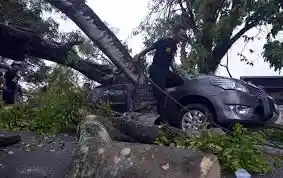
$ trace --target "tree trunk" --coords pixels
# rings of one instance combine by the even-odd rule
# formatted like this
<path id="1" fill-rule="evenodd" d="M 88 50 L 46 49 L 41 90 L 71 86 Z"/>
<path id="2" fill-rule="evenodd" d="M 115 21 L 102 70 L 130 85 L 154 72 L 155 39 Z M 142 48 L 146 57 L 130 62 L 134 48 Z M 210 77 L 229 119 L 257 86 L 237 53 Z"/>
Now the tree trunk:
<path id="1" fill-rule="evenodd" d="M 99 49 L 103 51 L 106 56 L 116 65 L 119 70 L 123 72 L 126 77 L 135 84 L 139 83 L 138 82 L 138 76 L 133 73 L 130 66 L 134 64 L 131 61 L 131 57 L 127 50 L 115 35 L 101 20 L 89 6 L 85 4 L 85 0 L 46 0 L 51 4 L 67 15 L 71 19 L 78 25 L 81 29 L 94 43 Z"/>
<path id="2" fill-rule="evenodd" d="M 111 82 L 114 76 L 114 72 L 111 66 L 105 65 L 101 65 L 87 61 L 83 60 L 77 55 L 73 52 L 71 52 L 71 46 L 68 44 L 64 44 L 64 45 L 49 41 L 42 38 L 35 33 L 10 26 L 0 23 L 0 56 L 11 59 L 16 60 L 24 60 L 26 54 L 31 56 L 40 58 L 55 62 L 72 68 L 80 72 L 89 78 L 98 82 L 104 84 Z M 70 53 L 73 56 L 70 59 Z"/>
<path id="3" fill-rule="evenodd" d="M 122 178 L 128 177 L 143 178 L 173 178 L 171 177 L 186 178 L 190 177 L 197 178 L 220 178 L 220 167 L 216 156 L 186 149 L 169 147 L 154 145 L 134 143 L 129 143 L 113 141 L 107 129 L 104 125 L 104 123 L 97 120 L 97 116 L 92 116 L 88 116 L 80 123 L 78 132 L 79 136 L 79 140 L 73 156 L 72 166 L 70 170 L 67 174 L 69 178 L 103 177 Z M 101 118 L 102 121 L 109 118 Z"/>

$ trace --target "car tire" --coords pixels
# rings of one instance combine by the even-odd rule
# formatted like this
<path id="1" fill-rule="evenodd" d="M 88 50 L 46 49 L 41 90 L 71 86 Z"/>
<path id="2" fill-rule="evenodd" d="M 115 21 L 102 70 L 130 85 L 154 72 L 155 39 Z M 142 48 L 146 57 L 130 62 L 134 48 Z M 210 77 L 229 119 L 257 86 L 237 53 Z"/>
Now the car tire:
<path id="1" fill-rule="evenodd" d="M 189 114 L 188 110 L 191 111 L 191 116 L 194 115 L 200 118 L 201 119 L 199 120 L 203 122 L 203 118 L 202 120 L 201 117 L 205 118 L 205 116 L 206 116 L 208 123 L 213 123 L 209 121 L 214 121 L 214 115 L 210 108 L 203 104 L 194 103 L 192 104 L 188 104 L 184 107 L 186 108 L 180 108 L 178 111 L 177 116 L 177 120 L 175 116 L 174 122 L 173 120 L 169 121 L 169 124 L 173 126 L 182 129 L 185 133 L 185 125 L 186 121 L 188 121 L 189 120 L 188 115 Z M 202 124 L 201 122 L 197 122 L 196 121 L 197 126 L 198 124 Z M 187 122 L 187 123 L 189 127 L 189 123 Z M 187 114 L 187 118 L 186 116 Z"/>

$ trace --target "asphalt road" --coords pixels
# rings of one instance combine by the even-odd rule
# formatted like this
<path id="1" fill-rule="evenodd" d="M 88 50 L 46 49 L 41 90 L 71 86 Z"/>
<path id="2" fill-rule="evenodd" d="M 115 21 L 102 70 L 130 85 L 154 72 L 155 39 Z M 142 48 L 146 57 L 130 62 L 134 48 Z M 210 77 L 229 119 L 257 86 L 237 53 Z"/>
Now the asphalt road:
<path id="1" fill-rule="evenodd" d="M 0 178 L 63 178 L 67 172 L 71 164 L 72 158 L 72 152 L 76 141 L 75 137 L 68 135 L 60 135 L 56 137 L 52 137 L 38 138 L 35 133 L 30 133 L 24 132 L 14 133 L 0 132 L 2 136 L 19 134 L 22 138 L 23 142 L 0 150 Z"/>

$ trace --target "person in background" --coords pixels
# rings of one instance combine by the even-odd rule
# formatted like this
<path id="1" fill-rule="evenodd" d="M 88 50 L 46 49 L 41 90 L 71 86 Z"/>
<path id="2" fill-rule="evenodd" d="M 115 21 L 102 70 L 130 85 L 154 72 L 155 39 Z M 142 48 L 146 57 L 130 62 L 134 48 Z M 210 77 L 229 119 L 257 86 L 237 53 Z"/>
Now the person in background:
<path id="1" fill-rule="evenodd" d="M 4 75 L 4 82 L 3 97 L 4 105 L 9 106 L 13 106 L 16 104 L 17 96 L 20 91 L 21 94 L 21 89 L 19 86 L 18 82 L 20 78 L 18 74 L 19 71 L 21 66 L 20 63 L 14 62 L 13 64 L 12 62 L 11 68 L 6 71 Z"/>
<path id="2" fill-rule="evenodd" d="M 167 121 L 166 104 L 166 96 L 164 91 L 168 86 L 169 79 L 171 84 L 174 83 L 178 85 L 184 84 L 182 78 L 176 74 L 177 71 L 174 64 L 174 57 L 177 50 L 177 45 L 178 43 L 187 39 L 186 30 L 183 26 L 179 25 L 173 29 L 172 37 L 168 38 L 163 38 L 156 41 L 153 45 L 148 48 L 144 50 L 133 58 L 137 62 L 150 51 L 155 50 L 154 58 L 149 70 L 150 78 L 152 81 L 153 90 L 153 94 L 157 102 L 157 111 L 160 116 L 155 120 L 154 125 L 161 125 L 162 123 Z M 175 73 L 174 73 L 169 70 L 170 66 Z"/>

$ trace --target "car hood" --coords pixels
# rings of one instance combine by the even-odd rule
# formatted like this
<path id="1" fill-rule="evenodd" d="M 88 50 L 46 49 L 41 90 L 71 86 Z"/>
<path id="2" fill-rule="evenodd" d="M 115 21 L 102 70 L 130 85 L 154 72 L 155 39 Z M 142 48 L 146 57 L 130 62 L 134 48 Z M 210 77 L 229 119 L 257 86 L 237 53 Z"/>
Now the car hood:
<path id="1" fill-rule="evenodd" d="M 218 78 L 230 80 L 238 83 L 248 88 L 251 88 L 258 89 L 259 87 L 251 83 L 249 83 L 245 81 L 233 78 L 226 77 L 220 76 L 209 74 L 197 74 L 195 75 L 189 75 L 184 77 L 184 80 L 187 81 L 203 79 L 216 79 Z"/>

